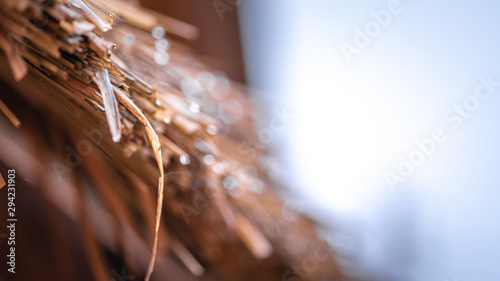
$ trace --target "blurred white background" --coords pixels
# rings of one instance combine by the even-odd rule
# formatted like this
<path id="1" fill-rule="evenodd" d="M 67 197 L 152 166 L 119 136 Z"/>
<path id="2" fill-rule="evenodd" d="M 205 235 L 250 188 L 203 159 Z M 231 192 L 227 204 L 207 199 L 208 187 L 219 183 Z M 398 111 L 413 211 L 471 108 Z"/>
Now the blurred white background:
<path id="1" fill-rule="evenodd" d="M 295 206 L 324 222 L 342 227 L 336 238 L 339 249 L 350 254 L 357 269 L 381 280 L 445 280 L 462 281 L 500 280 L 500 205 L 497 201 L 500 197 L 500 86 L 494 87 L 490 97 L 479 102 L 472 111 L 454 112 L 465 101 L 470 102 L 483 76 L 500 82 L 500 3 L 492 1 L 358 1 L 351 3 L 347 1 L 243 0 L 239 9 L 245 60 L 250 84 L 257 96 L 255 101 L 267 114 L 268 118 L 259 125 L 268 129 L 273 116 L 285 109 L 295 116 L 283 131 L 275 132 L 269 146 L 278 156 L 276 178 L 291 187 L 298 196 L 292 201 Z M 413 173 L 391 188 L 384 177 L 387 172 L 397 174 L 401 161 L 419 149 L 415 142 L 430 138 L 435 129 L 441 130 L 446 138 L 415 169 Z M 354 52 L 346 56 L 346 48 Z"/>

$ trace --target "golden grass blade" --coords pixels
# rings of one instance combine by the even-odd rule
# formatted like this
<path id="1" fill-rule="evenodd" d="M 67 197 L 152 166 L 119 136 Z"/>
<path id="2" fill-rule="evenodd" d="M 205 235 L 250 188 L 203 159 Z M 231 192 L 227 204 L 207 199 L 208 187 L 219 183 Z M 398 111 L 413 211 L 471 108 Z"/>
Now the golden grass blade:
<path id="1" fill-rule="evenodd" d="M 172 250 L 188 269 L 194 276 L 201 277 L 205 272 L 204 268 L 202 266 L 196 259 L 183 244 L 176 240 L 172 240 Z"/>
<path id="2" fill-rule="evenodd" d="M 13 75 L 15 81 L 17 82 L 21 80 L 25 77 L 28 72 L 28 70 L 25 62 L 20 55 L 16 52 L 7 38 L 3 33 L 0 33 L 0 48 L 2 48 L 6 56 Z"/>
<path id="3" fill-rule="evenodd" d="M 96 74 L 99 84 L 101 94 L 103 101 L 107 119 L 111 134 L 114 142 L 119 142 L 121 138 L 121 129 L 120 114 L 118 110 L 118 104 L 116 100 L 110 80 L 108 70 L 102 67 Z"/>
<path id="4" fill-rule="evenodd" d="M 105 32 L 111 30 L 112 28 L 111 24 L 105 19 L 99 15 L 97 11 L 96 11 L 84 1 L 82 0 L 71 0 L 72 3 L 82 10 L 87 17 L 95 24 L 98 26 L 101 31 Z"/>
<path id="5" fill-rule="evenodd" d="M 243 216 L 239 216 L 236 221 L 236 228 L 237 232 L 240 236 L 253 255 L 257 258 L 262 259 L 270 256 L 273 250 L 272 246 L 267 239 L 248 219 Z"/>
<path id="6" fill-rule="evenodd" d="M 103 281 L 110 280 L 110 276 L 106 271 L 104 266 L 105 264 L 104 260 L 99 250 L 99 248 L 94 238 L 93 239 L 94 233 L 92 226 L 89 220 L 88 211 L 85 202 L 86 202 L 85 195 L 83 191 L 83 187 L 79 181 L 77 184 L 78 193 L 74 193 L 77 197 L 76 202 L 78 202 L 79 220 L 78 220 L 85 246 L 86 253 L 89 258 L 90 264 L 94 278 L 98 281 Z"/>
<path id="7" fill-rule="evenodd" d="M 6 184 L 5 180 L 0 172 L 0 189 L 2 189 Z"/>
<path id="8" fill-rule="evenodd" d="M 0 99 L 0 111 L 3 112 L 3 113 L 15 127 L 18 128 L 20 127 L 21 123 L 14 113 L 8 108 L 4 102 Z"/>
<path id="9" fill-rule="evenodd" d="M 158 236 L 161 219 L 161 215 L 163 203 L 164 187 L 164 171 L 161 150 L 161 146 L 157 135 L 148 120 L 135 104 L 120 90 L 116 87 L 113 87 L 114 91 L 119 101 L 145 126 L 146 132 L 154 152 L 160 174 L 158 189 L 158 195 L 156 216 L 155 225 L 155 233 L 151 257 L 145 280 L 148 281 L 151 277 L 156 259 L 158 244 Z"/>

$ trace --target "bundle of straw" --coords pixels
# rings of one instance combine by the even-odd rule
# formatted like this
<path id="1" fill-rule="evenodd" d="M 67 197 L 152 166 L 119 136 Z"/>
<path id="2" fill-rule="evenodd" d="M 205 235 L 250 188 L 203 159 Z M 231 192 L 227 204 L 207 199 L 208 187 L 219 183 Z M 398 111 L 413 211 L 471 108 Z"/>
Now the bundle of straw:
<path id="1" fill-rule="evenodd" d="M 254 140 L 251 106 L 241 86 L 203 64 L 184 46 L 165 37 L 165 30 L 187 38 L 195 36 L 197 30 L 188 25 L 163 17 L 124 1 L 86 0 L 2 0 L 0 11 L 0 47 L 3 51 L 1 77 L 27 100 L 45 113 L 69 137 L 71 145 L 65 149 L 55 148 L 50 167 L 41 168 L 55 189 L 65 190 L 80 202 L 79 215 L 75 215 L 53 192 L 47 191 L 46 196 L 83 225 L 95 280 L 110 280 L 110 276 L 100 267 L 107 262 L 97 249 L 101 246 L 123 257 L 124 262 L 135 274 L 145 276 L 145 280 L 193 280 L 197 278 L 210 280 L 333 280 L 344 278 L 328 245 L 316 235 L 313 221 L 290 210 L 273 190 L 262 161 L 263 151 Z M 191 275 L 173 275 L 171 254 L 175 255 Z M 37 135 L 41 147 L 48 151 L 62 141 Z M 21 124 L 13 112 L 0 100 L 0 109 L 17 128 Z M 152 191 L 157 189 L 157 203 Z M 8 64 L 11 74 L 5 71 Z"/>

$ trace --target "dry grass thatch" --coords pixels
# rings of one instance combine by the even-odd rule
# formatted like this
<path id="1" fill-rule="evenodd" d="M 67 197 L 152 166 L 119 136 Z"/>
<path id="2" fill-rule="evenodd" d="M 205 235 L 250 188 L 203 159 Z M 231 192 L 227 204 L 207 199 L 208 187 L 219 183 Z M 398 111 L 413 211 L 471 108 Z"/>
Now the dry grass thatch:
<path id="1" fill-rule="evenodd" d="M 125 1 L 81 0 L 41 1 L 27 0 L 3 0 L 0 9 L 0 46 L 3 51 L 1 76 L 26 100 L 42 112 L 41 122 L 48 132 L 34 125 L 24 124 L 20 128 L 35 152 L 23 151 L 14 137 L 1 136 L 0 159 L 18 167 L 21 173 L 38 175 L 38 183 L 44 196 L 79 225 L 94 280 L 111 280 L 112 274 L 106 269 L 108 261 L 102 253 L 102 248 L 120 257 L 133 274 L 156 280 L 337 280 L 343 278 L 330 249 L 314 232 L 315 222 L 288 209 L 273 190 L 262 161 L 263 152 L 253 133 L 252 108 L 241 86 L 199 61 L 189 49 L 165 37 L 165 30 L 187 38 L 196 37 L 196 29 L 186 24 L 162 17 Z M 12 111 L 0 100 L 0 109 L 17 128 L 21 124 L 14 113 L 20 116 L 29 114 Z M 298 267 L 308 262 L 315 264 L 314 270 L 298 272 Z M 31 168 L 22 168 L 19 161 L 30 163 Z"/>

